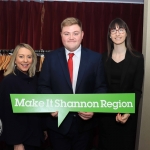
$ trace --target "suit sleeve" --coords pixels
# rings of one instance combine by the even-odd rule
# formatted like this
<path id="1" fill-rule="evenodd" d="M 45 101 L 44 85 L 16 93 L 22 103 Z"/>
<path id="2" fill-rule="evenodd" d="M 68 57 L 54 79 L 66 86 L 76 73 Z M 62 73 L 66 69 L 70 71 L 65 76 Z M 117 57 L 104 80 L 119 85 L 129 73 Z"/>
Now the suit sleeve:
<path id="1" fill-rule="evenodd" d="M 102 56 L 100 55 L 99 61 L 96 73 L 96 79 L 94 92 L 97 93 L 106 93 L 107 92 L 106 79 L 104 78 L 106 78 L 104 70 L 104 65 L 102 60 Z"/>
<path id="2" fill-rule="evenodd" d="M 47 57 L 50 55 L 46 55 L 43 63 L 41 72 L 39 77 L 38 84 L 38 92 L 42 94 L 52 94 L 52 92 L 50 84 L 50 78 L 51 80 L 50 74 L 49 59 L 51 58 Z"/>
<path id="3" fill-rule="evenodd" d="M 143 80 L 144 74 L 144 60 L 143 55 L 138 58 L 139 59 L 138 62 L 135 76 L 134 83 L 134 87 L 136 99 L 136 104 L 137 108 L 138 108 L 141 97 L 142 91 Z"/>

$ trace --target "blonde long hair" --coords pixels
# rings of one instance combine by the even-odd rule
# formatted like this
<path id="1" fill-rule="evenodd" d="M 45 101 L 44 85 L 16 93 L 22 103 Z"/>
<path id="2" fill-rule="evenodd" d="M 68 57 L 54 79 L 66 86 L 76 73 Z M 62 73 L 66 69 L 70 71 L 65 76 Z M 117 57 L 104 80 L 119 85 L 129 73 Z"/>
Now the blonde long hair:
<path id="1" fill-rule="evenodd" d="M 32 60 L 33 60 L 31 65 L 28 71 L 29 77 L 31 77 L 35 75 L 36 70 L 37 58 L 36 54 L 33 49 L 30 45 L 23 43 L 21 43 L 15 47 L 14 51 L 9 64 L 7 69 L 5 73 L 4 72 L 4 76 L 8 76 L 7 75 L 12 73 L 15 74 L 14 69 L 15 71 L 15 62 L 17 54 L 20 48 L 25 48 L 31 51 L 32 55 Z"/>

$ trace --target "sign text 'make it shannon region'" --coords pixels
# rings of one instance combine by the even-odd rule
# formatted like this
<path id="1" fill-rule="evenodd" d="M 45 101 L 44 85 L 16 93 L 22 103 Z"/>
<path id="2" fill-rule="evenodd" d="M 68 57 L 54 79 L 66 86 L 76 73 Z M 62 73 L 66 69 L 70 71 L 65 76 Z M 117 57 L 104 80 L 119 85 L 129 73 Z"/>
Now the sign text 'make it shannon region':
<path id="1" fill-rule="evenodd" d="M 135 95 L 134 93 L 122 94 L 118 93 L 120 94 L 11 94 L 10 93 L 13 110 L 14 113 L 39 113 L 46 112 L 48 113 L 58 111 L 58 126 L 60 125 L 66 116 L 69 112 L 96 112 L 117 113 L 134 113 L 135 111 Z"/>

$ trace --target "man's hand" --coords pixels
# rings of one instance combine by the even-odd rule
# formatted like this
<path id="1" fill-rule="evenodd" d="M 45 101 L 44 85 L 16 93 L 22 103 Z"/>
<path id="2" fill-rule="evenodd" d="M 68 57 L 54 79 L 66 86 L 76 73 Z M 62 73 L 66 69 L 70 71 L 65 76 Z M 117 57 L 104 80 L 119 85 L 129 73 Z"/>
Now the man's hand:
<path id="1" fill-rule="evenodd" d="M 58 111 L 50 113 L 52 115 L 50 116 L 57 117 L 58 117 Z"/>
<path id="2" fill-rule="evenodd" d="M 78 115 L 84 120 L 88 120 L 92 118 L 94 114 L 93 112 L 78 112 Z"/>

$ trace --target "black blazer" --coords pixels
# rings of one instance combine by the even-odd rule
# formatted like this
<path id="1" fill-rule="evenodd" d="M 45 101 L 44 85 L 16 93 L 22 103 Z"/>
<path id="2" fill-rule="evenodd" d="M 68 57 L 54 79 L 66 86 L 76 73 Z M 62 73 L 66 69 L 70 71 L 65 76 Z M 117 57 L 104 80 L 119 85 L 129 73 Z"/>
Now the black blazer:
<path id="1" fill-rule="evenodd" d="M 27 75 L 16 69 L 15 70 L 15 75 L 12 73 L 4 77 L 4 78 L 0 84 L 0 118 L 2 122 L 3 126 L 2 136 L 1 134 L 0 136 L 0 140 L 5 141 L 7 144 L 12 145 L 21 144 L 25 144 L 33 146 L 40 146 L 42 141 L 44 141 L 44 136 L 41 125 L 40 118 L 37 114 L 33 113 L 13 113 L 10 97 L 10 94 L 33 94 L 37 93 L 37 78 L 36 76 L 32 77 L 30 77 Z"/>
<path id="2" fill-rule="evenodd" d="M 45 58 L 39 78 L 39 92 L 45 94 L 73 94 L 73 92 L 68 69 L 66 57 L 65 50 L 64 48 L 60 48 L 49 53 Z M 75 94 L 82 93 L 105 93 L 106 91 L 106 86 L 103 67 L 102 58 L 102 56 L 98 53 L 92 51 L 88 49 L 82 47 L 81 50 L 81 57 L 77 80 Z M 68 132 L 72 122 L 75 114 L 76 114 L 78 120 L 79 126 L 83 125 L 83 130 L 87 130 L 91 128 L 96 124 L 95 117 L 87 121 L 84 121 L 74 112 L 70 113 L 69 113 L 58 129 L 57 124 L 57 118 L 55 118 L 51 117 L 49 113 L 46 122 L 48 128 L 52 129 L 59 132 L 63 134 L 65 134 Z"/>
<path id="3" fill-rule="evenodd" d="M 120 87 L 120 92 L 125 93 L 135 93 L 136 99 L 135 98 L 136 108 L 138 108 L 139 102 L 141 98 L 142 90 L 143 79 L 144 73 L 144 61 L 143 54 L 142 54 L 138 52 L 134 51 L 132 55 L 127 49 L 124 63 L 123 70 L 121 78 Z M 106 76 L 107 80 L 108 88 L 108 92 L 111 93 L 110 89 L 109 88 L 111 84 L 111 72 L 110 74 L 111 66 L 111 59 L 112 54 L 110 54 L 110 57 L 107 57 L 107 53 L 104 53 L 103 55 L 103 59 Z"/>

